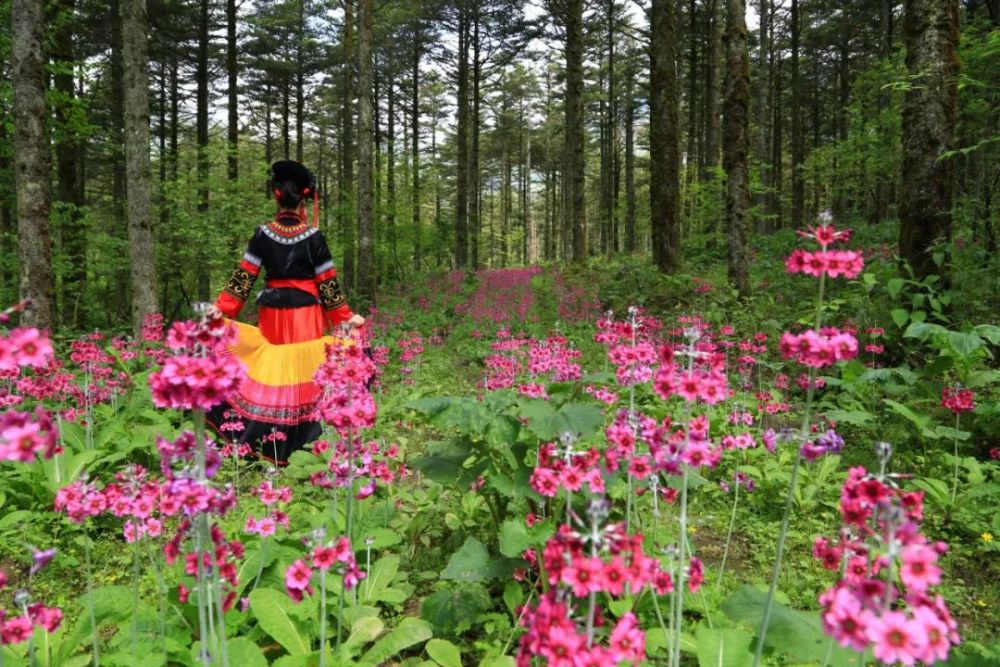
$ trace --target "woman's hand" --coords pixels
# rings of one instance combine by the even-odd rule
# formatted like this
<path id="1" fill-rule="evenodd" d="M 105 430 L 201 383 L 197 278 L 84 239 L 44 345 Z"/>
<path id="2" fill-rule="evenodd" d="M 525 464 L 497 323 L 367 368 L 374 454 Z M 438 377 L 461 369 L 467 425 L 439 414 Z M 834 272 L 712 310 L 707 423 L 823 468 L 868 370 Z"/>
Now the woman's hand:
<path id="1" fill-rule="evenodd" d="M 205 314 L 205 318 L 210 321 L 220 319 L 223 317 L 223 313 L 218 307 L 213 304 L 206 310 Z"/>
<path id="2" fill-rule="evenodd" d="M 347 322 L 347 323 L 356 328 L 363 326 L 366 322 L 366 319 L 362 316 L 358 314 L 354 314 Z"/>

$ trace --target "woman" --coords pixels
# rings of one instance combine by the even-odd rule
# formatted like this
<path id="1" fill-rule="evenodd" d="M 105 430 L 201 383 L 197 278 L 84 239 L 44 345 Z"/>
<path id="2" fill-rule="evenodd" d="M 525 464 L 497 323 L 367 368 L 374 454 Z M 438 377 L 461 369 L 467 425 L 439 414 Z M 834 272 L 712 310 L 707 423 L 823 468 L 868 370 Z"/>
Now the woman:
<path id="1" fill-rule="evenodd" d="M 287 160 L 273 164 L 269 186 L 278 205 L 276 219 L 256 229 L 241 262 L 207 315 L 235 319 L 246 302 L 262 269 L 265 273 L 265 287 L 257 298 L 259 328 L 235 321 L 239 339 L 228 350 L 247 365 L 247 377 L 239 391 L 209 413 L 207 422 L 229 442 L 249 444 L 261 457 L 285 465 L 290 454 L 316 439 L 322 433 L 320 423 L 312 418 L 320 390 L 311 379 L 325 358 L 325 346 L 337 342 L 323 331 L 345 323 L 358 328 L 365 323 L 364 318 L 351 312 L 339 283 L 327 244 L 318 227 L 315 177 L 299 162 Z M 312 225 L 306 221 L 305 200 L 314 200 Z"/>

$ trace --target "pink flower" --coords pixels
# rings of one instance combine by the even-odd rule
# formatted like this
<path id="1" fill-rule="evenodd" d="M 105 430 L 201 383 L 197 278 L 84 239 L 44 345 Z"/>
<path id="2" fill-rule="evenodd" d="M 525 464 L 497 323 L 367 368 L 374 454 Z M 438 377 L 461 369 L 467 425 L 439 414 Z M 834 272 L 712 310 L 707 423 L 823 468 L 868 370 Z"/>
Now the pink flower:
<path id="1" fill-rule="evenodd" d="M 599 592 L 604 587 L 603 563 L 600 559 L 588 557 L 578 557 L 567 567 L 561 573 L 562 581 L 572 587 L 573 594 L 582 598 L 592 592 Z"/>
<path id="2" fill-rule="evenodd" d="M 873 651 L 875 658 L 887 664 L 901 663 L 911 667 L 924 653 L 927 643 L 927 629 L 921 622 L 908 619 L 903 612 L 889 611 L 879 616 L 866 612 L 868 638 L 873 645 Z"/>
<path id="3" fill-rule="evenodd" d="M 921 593 L 925 592 L 929 586 L 939 584 L 941 580 L 941 570 L 936 564 L 938 557 L 937 551 L 928 546 L 920 544 L 903 547 L 901 554 L 902 563 L 899 574 L 901 579 L 908 589 Z"/>
<path id="4" fill-rule="evenodd" d="M 609 642 L 609 649 L 614 663 L 620 662 L 624 660 L 637 663 L 645 658 L 644 633 L 640 630 L 637 619 L 632 612 L 627 612 L 619 620 L 611 634 Z"/>
<path id="5" fill-rule="evenodd" d="M 867 648 L 868 642 L 866 618 L 862 610 L 861 602 L 846 588 L 838 588 L 834 594 L 832 602 L 827 610 L 823 615 L 824 630 L 833 637 L 840 645 L 860 652 Z"/>
<path id="6" fill-rule="evenodd" d="M 298 559 L 286 570 L 285 579 L 286 588 L 290 591 L 301 591 L 305 590 L 309 587 L 312 575 L 312 570 L 303 560 Z"/>

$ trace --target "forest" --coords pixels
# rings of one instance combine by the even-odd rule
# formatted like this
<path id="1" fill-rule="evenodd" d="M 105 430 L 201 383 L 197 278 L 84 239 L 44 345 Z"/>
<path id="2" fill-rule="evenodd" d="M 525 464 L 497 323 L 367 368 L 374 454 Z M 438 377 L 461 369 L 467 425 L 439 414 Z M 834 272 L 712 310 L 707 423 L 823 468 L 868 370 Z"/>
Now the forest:
<path id="1" fill-rule="evenodd" d="M 131 665 L 505 667 L 1000 664 L 1000 314 L 1000 0 L 0 0 L 0 667 Z"/>

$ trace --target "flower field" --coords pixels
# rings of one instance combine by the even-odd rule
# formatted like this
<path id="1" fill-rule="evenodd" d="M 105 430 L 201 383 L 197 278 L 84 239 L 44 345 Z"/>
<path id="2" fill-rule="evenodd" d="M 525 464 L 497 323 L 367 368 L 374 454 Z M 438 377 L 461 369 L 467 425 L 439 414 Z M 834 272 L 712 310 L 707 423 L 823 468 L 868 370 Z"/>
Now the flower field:
<path id="1" fill-rule="evenodd" d="M 440 666 L 783 665 L 1000 665 L 998 535 L 1000 539 L 1000 372 L 995 368 L 1000 326 L 950 320 L 945 286 L 885 277 L 878 244 L 825 223 L 796 236 L 779 234 L 754 268 L 765 297 L 741 303 L 711 276 L 665 278 L 621 262 L 442 273 L 419 285 L 381 296 L 366 338 L 339 338 L 317 374 L 323 437 L 280 469 L 224 441 L 232 422 L 209 430 L 204 414 L 243 381 L 243 367 L 222 351 L 233 333 L 223 319 L 167 322 L 151 317 L 138 340 L 98 332 L 69 341 L 16 325 L 17 307 L 3 313 L 0 338 L 0 665 Z M 911 310 L 887 309 L 901 294 L 910 298 Z"/>

